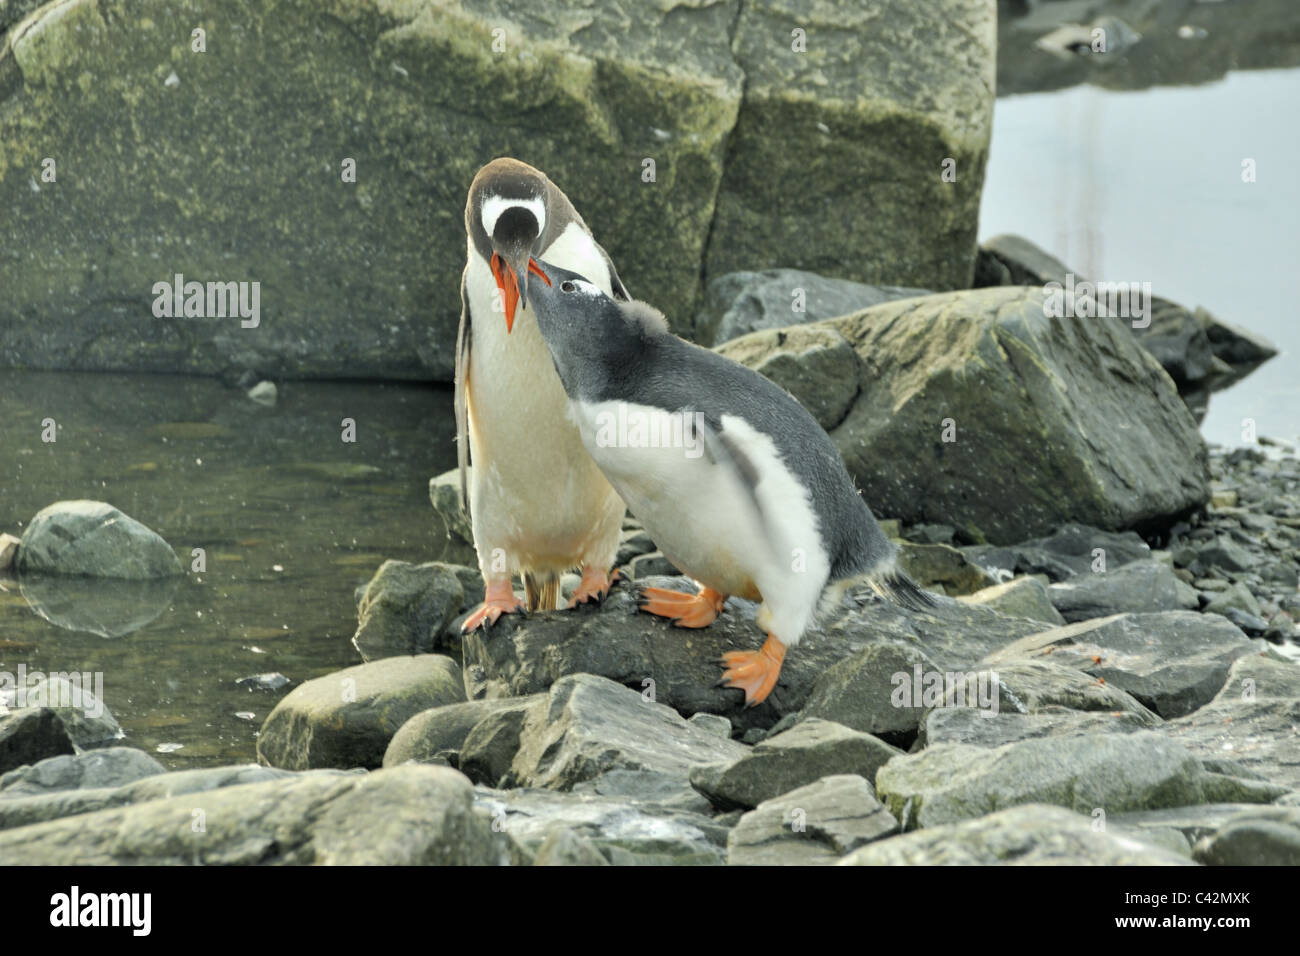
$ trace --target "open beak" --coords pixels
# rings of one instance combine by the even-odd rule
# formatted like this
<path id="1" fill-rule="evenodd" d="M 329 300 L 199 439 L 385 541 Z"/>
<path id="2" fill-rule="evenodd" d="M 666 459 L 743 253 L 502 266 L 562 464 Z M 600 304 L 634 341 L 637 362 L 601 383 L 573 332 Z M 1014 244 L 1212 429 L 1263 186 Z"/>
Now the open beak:
<path id="1" fill-rule="evenodd" d="M 522 270 L 517 271 L 512 268 L 507 258 L 493 251 L 490 265 L 495 280 L 503 296 L 508 335 L 512 331 L 516 310 L 526 306 L 527 273 Z M 537 274 L 549 287 L 550 281 L 534 259 L 529 257 L 527 261 L 527 272 Z"/>

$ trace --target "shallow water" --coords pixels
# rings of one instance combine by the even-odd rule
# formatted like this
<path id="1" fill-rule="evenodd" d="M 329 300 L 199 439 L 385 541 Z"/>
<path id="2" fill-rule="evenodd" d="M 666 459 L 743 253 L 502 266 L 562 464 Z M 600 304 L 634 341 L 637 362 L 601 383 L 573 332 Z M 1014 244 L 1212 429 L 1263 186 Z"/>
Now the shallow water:
<path id="1" fill-rule="evenodd" d="M 1300 126 L 1294 120 L 1300 99 L 1300 69 L 1231 73 L 1220 82 L 1194 87 L 1160 87 L 1139 91 L 1112 92 L 1088 86 L 998 99 L 981 213 L 980 238 L 1011 231 L 1029 238 L 1083 276 L 1095 280 L 1151 282 L 1152 292 L 1191 308 L 1201 304 L 1221 319 L 1268 337 L 1281 353 L 1238 384 L 1213 396 L 1202 430 L 1208 441 L 1241 446 L 1243 419 L 1254 419 L 1258 434 L 1295 441 L 1300 435 L 1300 323 L 1295 319 L 1300 296 L 1300 179 L 1294 175 L 1294 157 L 1300 154 Z M 1255 160 L 1256 182 L 1242 182 L 1242 159 Z"/>
<path id="2" fill-rule="evenodd" d="M 107 501 L 163 535 L 190 569 L 192 548 L 205 548 L 207 569 L 161 587 L 60 581 L 24 582 L 25 595 L 11 580 L 0 592 L 0 671 L 102 671 L 106 703 L 126 731 L 125 744 L 157 752 L 159 760 L 175 768 L 255 760 L 256 731 L 275 702 L 288 691 L 249 691 L 234 682 L 249 675 L 279 671 L 296 683 L 361 661 L 350 641 L 356 620 L 353 593 L 386 558 L 421 561 L 437 558 L 439 534 L 426 492 L 429 477 L 455 465 L 449 391 L 399 384 L 287 383 L 275 408 L 263 408 L 218 381 L 167 376 L 2 371 L 0 375 L 0 530 L 19 535 L 34 513 L 57 499 L 90 498 Z M 57 442 L 41 442 L 42 422 L 51 417 L 58 425 Z M 357 442 L 344 444 L 340 422 L 355 419 Z M 82 630 L 56 625 L 34 613 L 29 598 L 54 619 Z M 147 624 L 119 637 L 91 632 L 112 633 L 151 617 Z"/>

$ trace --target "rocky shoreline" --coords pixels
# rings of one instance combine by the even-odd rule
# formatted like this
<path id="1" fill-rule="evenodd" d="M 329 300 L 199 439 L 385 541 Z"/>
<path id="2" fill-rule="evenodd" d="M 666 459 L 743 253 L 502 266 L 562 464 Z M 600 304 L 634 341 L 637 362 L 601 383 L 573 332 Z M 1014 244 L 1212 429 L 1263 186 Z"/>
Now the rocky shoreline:
<path id="1" fill-rule="evenodd" d="M 151 755 L 121 745 L 110 713 L 91 725 L 64 707 L 28 707 L 0 718 L 0 862 L 133 863 L 785 864 L 988 863 L 1294 864 L 1300 861 L 1300 698 L 1294 577 L 1300 565 L 1300 459 L 1291 448 L 1273 445 L 1209 452 L 1211 503 L 1171 526 L 1159 549 L 1134 534 L 1073 525 L 1011 545 L 964 544 L 952 524 L 885 522 L 912 573 L 942 597 L 930 612 L 906 611 L 854 593 L 801 644 L 770 701 L 746 711 L 737 692 L 713 687 L 720 652 L 752 644 L 754 605 L 735 599 L 713 627 L 688 633 L 637 612 L 628 585 L 616 589 L 602 607 L 506 618 L 490 631 L 460 636 L 458 623 L 481 598 L 476 570 L 458 564 L 387 562 L 360 593 L 355 644 L 365 663 L 293 687 L 264 722 L 256 765 L 167 772 Z M 619 559 L 638 580 L 684 586 L 643 531 L 629 518 Z M 464 555 L 466 531 L 434 478 L 430 496 Z"/>

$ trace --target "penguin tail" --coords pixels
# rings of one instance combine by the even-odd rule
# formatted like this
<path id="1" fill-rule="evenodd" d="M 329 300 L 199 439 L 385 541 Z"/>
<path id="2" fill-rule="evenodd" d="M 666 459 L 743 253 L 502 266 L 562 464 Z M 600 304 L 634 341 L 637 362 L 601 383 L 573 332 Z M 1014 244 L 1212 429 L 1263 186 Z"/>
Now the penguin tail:
<path id="1" fill-rule="evenodd" d="M 938 605 L 934 595 L 920 587 L 910 576 L 896 566 L 891 566 L 879 573 L 868 574 L 863 581 L 878 595 L 884 599 L 912 610 L 924 610 Z"/>
<path id="2" fill-rule="evenodd" d="M 823 606 L 826 611 L 837 605 L 846 592 L 863 587 L 868 588 L 882 599 L 903 607 L 918 611 L 937 606 L 935 596 L 922 588 L 905 572 L 898 567 L 896 559 L 892 558 L 878 564 L 873 570 L 848 575 L 828 588 Z"/>
<path id="3" fill-rule="evenodd" d="M 531 572 L 524 572 L 522 576 L 525 589 L 528 612 L 554 610 L 558 608 L 560 595 L 560 579 L 558 575 L 552 574 L 544 574 L 538 575 Z"/>

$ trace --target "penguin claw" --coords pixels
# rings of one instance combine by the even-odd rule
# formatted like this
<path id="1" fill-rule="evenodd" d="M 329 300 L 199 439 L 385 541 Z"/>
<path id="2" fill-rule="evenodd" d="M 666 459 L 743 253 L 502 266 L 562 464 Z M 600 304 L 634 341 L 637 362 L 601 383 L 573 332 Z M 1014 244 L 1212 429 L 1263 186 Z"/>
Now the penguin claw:
<path id="1" fill-rule="evenodd" d="M 702 588 L 698 594 L 691 594 L 653 587 L 640 587 L 635 598 L 639 610 L 669 619 L 674 626 L 689 628 L 700 628 L 708 626 L 719 616 L 727 596 L 708 587 Z"/>
<path id="2" fill-rule="evenodd" d="M 479 627 L 486 631 L 499 620 L 503 614 L 512 613 L 527 614 L 527 604 L 515 595 L 508 582 L 503 585 L 488 584 L 484 602 L 461 624 L 461 633 L 468 633 Z"/>
<path id="3" fill-rule="evenodd" d="M 763 646 L 757 651 L 735 651 L 724 654 L 720 663 L 726 668 L 719 682 L 722 687 L 744 690 L 746 707 L 753 707 L 765 701 L 777 684 L 785 654 L 785 646 L 770 633 Z"/>
<path id="4" fill-rule="evenodd" d="M 601 606 L 611 590 L 623 577 L 621 570 L 616 569 L 609 576 L 603 571 L 587 565 L 583 571 L 582 579 L 567 607 L 571 609 L 584 604 L 593 603 L 597 606 Z"/>

